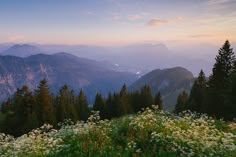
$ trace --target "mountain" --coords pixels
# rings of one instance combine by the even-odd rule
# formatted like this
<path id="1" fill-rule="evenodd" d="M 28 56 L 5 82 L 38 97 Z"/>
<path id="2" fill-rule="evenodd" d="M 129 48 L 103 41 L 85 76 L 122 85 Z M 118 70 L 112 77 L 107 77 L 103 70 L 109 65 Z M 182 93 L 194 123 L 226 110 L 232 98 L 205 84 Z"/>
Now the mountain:
<path id="1" fill-rule="evenodd" d="M 107 61 L 115 65 L 118 71 L 126 71 L 134 73 L 139 73 L 140 77 L 141 76 L 152 70 L 156 69 L 157 67 L 162 69 L 165 68 L 177 67 L 178 66 L 185 67 L 193 72 L 196 77 L 202 68 L 207 75 L 211 74 L 211 69 L 214 63 L 214 56 L 218 51 L 216 46 L 212 46 L 207 44 L 203 46 L 199 45 L 192 47 L 187 48 L 183 46 L 179 47 L 170 47 L 162 43 L 152 43 L 146 42 L 144 43 L 139 43 L 120 46 L 104 46 L 82 45 L 39 45 L 42 49 L 48 52 L 54 52 L 63 51 L 68 52 L 79 57 L 87 58 L 99 61 Z"/>
<path id="2" fill-rule="evenodd" d="M 4 100 L 14 92 L 18 88 L 25 84 L 27 84 L 31 89 L 35 89 L 41 79 L 46 78 L 52 91 L 54 92 L 58 91 L 59 88 L 65 84 L 69 85 L 77 93 L 82 87 L 91 103 L 96 93 L 99 92 L 104 95 L 108 94 L 109 91 L 114 91 L 119 90 L 123 83 L 125 83 L 128 85 L 132 83 L 137 77 L 136 75 L 124 72 L 117 72 L 110 69 L 107 65 L 100 62 L 95 61 L 83 58 L 80 58 L 67 53 L 59 53 L 51 55 L 41 54 L 34 55 L 24 58 L 13 56 L 0 56 L 0 100 Z"/>
<path id="3" fill-rule="evenodd" d="M 9 43 L 5 44 L 0 44 L 0 49 L 1 55 L 10 55 L 23 57 L 27 57 L 34 54 L 44 53 L 45 54 L 53 54 L 56 52 L 67 52 L 74 55 L 78 57 L 86 58 L 94 60 L 101 62 L 108 63 L 108 67 L 113 67 L 113 70 L 118 71 L 124 71 L 139 74 L 137 75 L 141 76 L 152 70 L 156 69 L 157 67 L 161 69 L 175 67 L 179 66 L 184 67 L 190 70 L 196 77 L 202 68 L 208 77 L 211 72 L 211 70 L 214 63 L 214 57 L 218 51 L 218 47 L 214 45 L 205 44 L 176 47 L 169 47 L 167 45 L 160 43 L 155 43 L 145 42 L 143 43 L 139 43 L 120 46 L 106 46 L 84 45 L 47 45 L 33 44 L 35 45 L 28 44 L 18 45 Z M 7 46 L 11 46 L 12 44 L 13 46 L 6 50 Z M 236 45 L 232 42 L 232 46 Z"/>
<path id="4" fill-rule="evenodd" d="M 149 85 L 153 93 L 154 94 L 155 94 L 159 91 L 161 92 L 163 100 L 164 109 L 171 111 L 174 109 L 174 106 L 176 102 L 177 97 L 182 90 L 190 91 L 194 78 L 193 74 L 191 72 L 184 68 L 180 67 L 176 67 L 174 68 L 170 68 L 161 70 L 159 69 L 154 70 L 150 72 L 143 76 L 132 84 L 129 88 L 130 91 L 140 90 L 142 86 L 147 85 Z"/>
<path id="5" fill-rule="evenodd" d="M 14 45 L 9 48 L 1 53 L 0 54 L 3 55 L 8 55 L 22 57 L 26 57 L 37 54 L 44 53 L 41 49 L 35 46 L 27 44 L 25 44 L 19 45 L 21 44 L 17 44 L 15 45 Z"/>

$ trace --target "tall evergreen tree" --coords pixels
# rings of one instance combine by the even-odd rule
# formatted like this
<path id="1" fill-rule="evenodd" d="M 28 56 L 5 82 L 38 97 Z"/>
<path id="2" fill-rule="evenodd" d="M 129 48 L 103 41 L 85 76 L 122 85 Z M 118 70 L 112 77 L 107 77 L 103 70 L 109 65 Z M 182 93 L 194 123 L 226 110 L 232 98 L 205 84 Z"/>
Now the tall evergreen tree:
<path id="1" fill-rule="evenodd" d="M 76 104 L 75 102 L 76 107 L 79 117 L 80 120 L 85 120 L 83 121 L 87 120 L 88 116 L 89 112 L 88 114 L 89 110 L 88 105 L 87 98 L 84 93 L 82 89 L 81 89 L 77 98 L 76 99 Z"/>
<path id="2" fill-rule="evenodd" d="M 205 105 L 204 107 L 206 92 L 206 84 L 207 84 L 205 75 L 203 71 L 204 70 L 201 70 L 196 80 L 195 80 L 191 90 L 188 103 L 187 108 L 188 109 L 192 111 L 201 112 L 201 113 L 205 112 Z"/>
<path id="3" fill-rule="evenodd" d="M 10 134 L 17 136 L 26 133 L 35 128 L 39 126 L 38 123 L 38 119 L 31 119 L 33 114 L 35 113 L 34 110 L 35 102 L 32 93 L 31 93 L 26 85 L 25 84 L 22 88 L 18 88 L 17 90 L 11 99 L 12 100 L 9 100 L 7 104 L 12 104 L 12 107 L 10 108 L 6 108 L 6 116 L 5 127 L 6 125 L 5 131 Z M 31 121 L 35 122 L 33 123 L 29 122 Z"/>
<path id="4" fill-rule="evenodd" d="M 140 98 L 141 108 L 151 107 L 149 106 L 153 105 L 153 99 L 151 89 L 148 85 L 146 85 L 141 88 Z"/>
<path id="5" fill-rule="evenodd" d="M 101 94 L 99 93 L 97 93 L 95 99 L 94 105 L 93 106 L 93 110 L 98 111 L 100 111 L 100 115 L 102 119 L 106 116 L 104 115 L 105 111 L 105 103 L 103 99 Z"/>
<path id="6" fill-rule="evenodd" d="M 115 113 L 114 115 L 116 109 L 114 107 L 113 101 L 113 97 L 111 93 L 112 92 L 109 92 L 108 97 L 106 100 L 105 105 L 105 116 L 106 114 L 105 118 L 108 119 L 112 119 L 110 118 L 115 117 Z"/>
<path id="7" fill-rule="evenodd" d="M 161 110 L 163 110 L 163 104 L 162 97 L 160 92 L 159 92 L 155 95 L 154 104 L 157 105 L 158 105 L 158 109 Z"/>
<path id="8" fill-rule="evenodd" d="M 131 105 L 133 109 L 134 112 L 136 112 L 140 111 L 142 107 L 140 106 L 142 106 L 141 103 L 141 99 L 140 92 L 139 91 L 135 91 L 135 92 L 130 93 L 130 99 Z"/>
<path id="9" fill-rule="evenodd" d="M 215 63 L 213 68 L 212 73 L 209 78 L 208 84 L 207 95 L 206 111 L 211 115 L 220 118 L 225 116 L 224 110 L 224 106 L 225 102 L 224 103 L 224 98 L 226 94 L 226 88 L 228 87 L 229 83 L 229 77 L 232 72 L 235 59 L 235 57 L 232 49 L 228 40 L 224 43 L 224 45 L 219 50 L 218 54 L 216 57 L 216 63 Z"/>
<path id="10" fill-rule="evenodd" d="M 59 91 L 58 96 L 56 98 L 56 104 L 57 120 L 61 122 L 62 121 L 66 119 L 70 119 L 74 121 L 78 120 L 78 115 L 75 108 L 74 101 L 74 95 L 72 90 L 69 90 L 68 86 L 66 85 L 64 85 Z"/>
<path id="11" fill-rule="evenodd" d="M 122 115 L 127 114 L 132 112 L 132 108 L 130 104 L 129 97 L 128 93 L 127 92 L 126 85 L 124 84 L 121 89 L 120 93 L 120 97 L 119 110 L 120 115 Z"/>
<path id="12" fill-rule="evenodd" d="M 224 106 L 224 118 L 227 120 L 232 120 L 236 118 L 236 60 L 235 60 L 232 72 L 231 73 L 229 78 L 229 82 L 226 92 Z"/>
<path id="13" fill-rule="evenodd" d="M 48 87 L 46 79 L 42 79 L 44 80 L 41 80 L 39 85 L 36 91 L 35 90 L 35 95 L 37 107 L 38 118 L 40 119 L 40 125 L 45 124 L 43 123 L 48 123 L 54 125 L 56 124 L 55 112 L 52 101 L 53 101 L 52 95 L 50 94 L 49 87 Z"/>
<path id="14" fill-rule="evenodd" d="M 177 104 L 175 106 L 174 113 L 179 113 L 187 109 L 188 95 L 189 94 L 185 91 L 184 91 L 181 93 L 180 94 L 177 99 Z"/>

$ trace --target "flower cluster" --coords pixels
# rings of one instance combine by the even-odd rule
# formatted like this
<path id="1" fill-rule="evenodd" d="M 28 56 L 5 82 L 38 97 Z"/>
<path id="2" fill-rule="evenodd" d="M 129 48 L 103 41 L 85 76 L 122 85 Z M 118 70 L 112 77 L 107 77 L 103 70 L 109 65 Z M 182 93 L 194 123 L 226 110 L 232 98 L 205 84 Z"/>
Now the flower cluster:
<path id="1" fill-rule="evenodd" d="M 39 128 L 34 130 L 27 134 L 17 138 L 4 134 L 0 134 L 0 156 L 15 156 L 19 157 L 28 156 L 87 156 L 181 156 L 186 157 L 219 156 L 234 157 L 236 153 L 236 135 L 235 128 L 236 124 L 234 122 L 228 123 L 221 121 L 217 122 L 217 121 L 207 116 L 189 112 L 183 112 L 179 117 L 166 112 L 159 111 L 157 106 L 152 106 L 135 115 L 126 116 L 109 121 L 100 119 L 99 112 L 94 111 L 93 113 L 86 122 L 80 121 L 74 123 L 69 120 L 67 120 L 60 124 L 60 129 L 56 130 L 50 125 L 46 124 Z M 224 129 L 219 128 L 218 122 L 225 126 Z"/>

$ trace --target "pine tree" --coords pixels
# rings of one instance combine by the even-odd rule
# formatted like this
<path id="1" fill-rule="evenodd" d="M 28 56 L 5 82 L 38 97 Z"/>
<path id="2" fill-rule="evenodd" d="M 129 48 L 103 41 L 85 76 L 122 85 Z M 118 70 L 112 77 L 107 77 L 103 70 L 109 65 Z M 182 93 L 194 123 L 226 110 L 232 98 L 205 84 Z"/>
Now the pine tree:
<path id="1" fill-rule="evenodd" d="M 162 93 L 158 92 L 155 97 L 154 102 L 155 105 L 158 105 L 158 109 L 161 110 L 163 110 L 163 103 L 162 99 L 161 94 Z"/>
<path id="2" fill-rule="evenodd" d="M 102 119 L 106 116 L 104 115 L 105 111 L 105 103 L 101 95 L 102 94 L 97 93 L 95 99 L 94 105 L 93 106 L 93 110 L 98 111 L 100 111 L 100 115 Z"/>
<path id="3" fill-rule="evenodd" d="M 205 111 L 205 105 L 204 107 L 206 92 L 206 78 L 204 73 L 203 70 L 201 70 L 196 80 L 195 80 L 191 90 L 188 103 L 187 108 L 188 109 L 192 111 L 194 111 L 202 113 Z"/>
<path id="4" fill-rule="evenodd" d="M 140 98 L 141 108 L 146 108 L 151 106 L 152 104 L 153 106 L 153 99 L 151 90 L 149 86 L 147 85 L 143 86 L 141 89 Z"/>
<path id="5" fill-rule="evenodd" d="M 5 124 L 6 128 L 6 132 L 16 136 L 26 133 L 35 128 L 39 126 L 37 122 L 37 119 L 34 119 L 35 123 L 34 125 L 30 125 L 32 124 L 28 122 L 32 121 L 31 116 L 32 115 L 34 111 L 35 103 L 32 93 L 31 93 L 26 85 L 25 84 L 22 88 L 18 88 L 11 99 L 10 101 L 10 98 L 6 104 L 7 106 L 4 107 L 6 111 L 6 118 Z"/>
<path id="6" fill-rule="evenodd" d="M 224 106 L 224 118 L 227 120 L 232 120 L 236 118 L 236 60 L 235 60 L 232 72 L 231 73 L 229 78 L 229 82 L 226 92 Z"/>
<path id="7" fill-rule="evenodd" d="M 225 116 L 224 110 L 225 98 L 226 93 L 228 85 L 229 85 L 229 77 L 232 72 L 235 59 L 235 57 L 232 49 L 228 40 L 227 40 L 219 51 L 218 55 L 216 57 L 216 63 L 215 63 L 213 68 L 212 73 L 209 78 L 208 84 L 207 95 L 207 104 L 206 109 L 207 113 L 213 116 L 220 118 Z"/>
<path id="8" fill-rule="evenodd" d="M 177 104 L 175 106 L 174 113 L 179 113 L 187 109 L 188 95 L 189 94 L 185 91 L 184 91 L 181 93 L 180 94 L 177 99 Z"/>
<path id="9" fill-rule="evenodd" d="M 70 119 L 74 121 L 77 121 L 78 119 L 78 115 L 75 108 L 74 101 L 74 95 L 72 90 L 69 90 L 68 86 L 66 85 L 64 85 L 59 91 L 58 96 L 56 98 L 57 117 L 57 120 L 61 122 L 62 121 L 66 119 Z"/>
<path id="10" fill-rule="evenodd" d="M 141 99 L 140 92 L 139 91 L 135 91 L 135 92 L 130 93 L 130 99 L 131 105 L 132 107 L 134 112 L 136 112 L 140 111 L 142 107 L 141 106 Z"/>
<path id="11" fill-rule="evenodd" d="M 124 84 L 121 89 L 120 92 L 120 98 L 119 109 L 119 113 L 120 115 L 124 115 L 132 112 L 132 108 L 129 101 L 129 97 L 127 92 L 126 89 L 126 85 Z"/>
<path id="12" fill-rule="evenodd" d="M 36 91 L 35 90 L 35 95 L 37 107 L 37 111 L 40 125 L 44 125 L 42 124 L 47 123 L 54 125 L 56 124 L 55 111 L 53 107 L 53 99 L 51 94 L 50 93 L 49 88 L 45 79 L 43 79 L 40 83 Z"/>
<path id="13" fill-rule="evenodd" d="M 82 89 L 81 89 L 78 96 L 76 100 L 76 103 L 75 103 L 78 115 L 80 120 L 85 120 L 83 121 L 87 120 L 89 112 L 87 98 L 84 93 Z"/>

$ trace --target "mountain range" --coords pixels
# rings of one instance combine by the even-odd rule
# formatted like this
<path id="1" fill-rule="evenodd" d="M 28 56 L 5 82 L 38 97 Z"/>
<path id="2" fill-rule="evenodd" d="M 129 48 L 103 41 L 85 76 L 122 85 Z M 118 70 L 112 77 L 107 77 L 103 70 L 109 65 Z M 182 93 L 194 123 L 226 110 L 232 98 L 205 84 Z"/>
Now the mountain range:
<path id="1" fill-rule="evenodd" d="M 142 86 L 147 84 L 151 87 L 153 94 L 156 94 L 159 90 L 163 96 L 164 104 L 164 108 L 168 110 L 172 110 L 178 94 L 184 90 L 189 91 L 191 87 L 194 77 L 192 73 L 186 69 L 179 67 L 164 69 L 157 69 L 150 72 L 147 69 L 144 74 L 135 72 L 138 68 L 132 71 L 129 68 L 125 69 L 128 63 L 132 64 L 136 63 L 140 68 L 149 60 L 151 62 L 155 62 L 156 50 L 161 49 L 163 54 L 157 59 L 161 60 L 161 58 L 168 49 L 163 45 L 153 45 L 153 47 L 149 47 L 148 45 L 131 46 L 124 48 L 130 52 L 123 59 L 127 64 L 123 64 L 123 66 L 106 61 L 98 61 L 84 58 L 63 52 L 52 54 L 48 51 L 42 50 L 36 46 L 26 44 L 21 45 L 15 45 L 3 51 L 0 57 L 0 100 L 4 100 L 11 95 L 20 87 L 25 84 L 29 86 L 31 90 L 35 89 L 39 83 L 39 81 L 45 78 L 47 79 L 51 90 L 55 93 L 62 86 L 66 84 L 77 92 L 82 88 L 87 96 L 90 103 L 92 103 L 95 95 L 98 92 L 105 96 L 110 92 L 119 91 L 124 82 L 127 85 L 129 90 L 139 90 Z M 142 58 L 140 57 L 145 49 L 148 49 L 147 56 Z M 92 56 L 92 51 L 87 54 Z M 122 59 L 122 55 L 116 60 Z M 89 48 L 84 46 L 84 50 Z M 86 57 L 85 53 L 81 56 Z M 43 53 L 49 53 L 47 54 L 41 54 Z M 127 67 L 132 67 L 131 65 Z"/>
<path id="2" fill-rule="evenodd" d="M 26 57 L 31 55 L 40 53 L 49 54 L 54 54 L 58 52 L 66 52 L 74 55 L 78 57 L 86 58 L 94 60 L 101 62 L 108 63 L 116 69 L 113 70 L 120 71 L 126 71 L 139 74 L 140 76 L 145 74 L 148 72 L 157 68 L 163 69 L 164 68 L 168 68 L 180 66 L 189 69 L 195 76 L 199 73 L 202 68 L 208 76 L 211 72 L 211 68 L 214 62 L 214 57 L 217 52 L 217 47 L 211 45 L 195 46 L 178 48 L 170 49 L 167 45 L 160 43 L 141 43 L 118 46 L 105 46 L 83 45 L 50 45 L 28 44 L 20 44 L 13 45 L 9 44 L 0 44 L 0 55 L 10 55 L 22 57 Z"/>
<path id="3" fill-rule="evenodd" d="M 40 54 L 34 55 L 27 57 L 23 58 L 14 56 L 0 56 L 0 100 L 4 100 L 14 92 L 18 88 L 25 84 L 27 84 L 31 89 L 35 89 L 38 84 L 40 80 L 46 78 L 52 91 L 56 91 L 65 84 L 72 88 L 77 92 L 82 88 L 84 89 L 87 96 L 89 100 L 92 100 L 96 93 L 99 92 L 105 95 L 110 91 L 112 92 L 119 89 L 124 83 L 129 84 L 137 78 L 137 76 L 133 74 L 125 72 L 119 72 L 109 69 L 106 65 L 99 62 L 83 58 L 80 58 L 67 53 L 57 53 L 52 55 Z"/>

